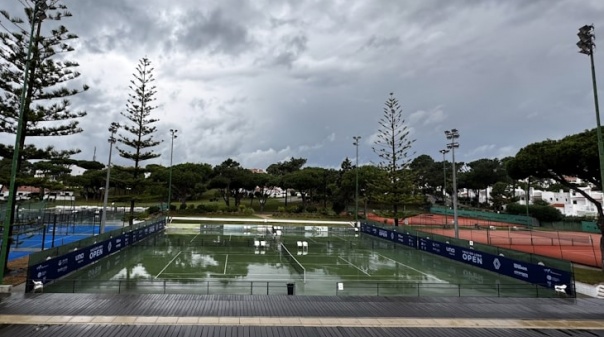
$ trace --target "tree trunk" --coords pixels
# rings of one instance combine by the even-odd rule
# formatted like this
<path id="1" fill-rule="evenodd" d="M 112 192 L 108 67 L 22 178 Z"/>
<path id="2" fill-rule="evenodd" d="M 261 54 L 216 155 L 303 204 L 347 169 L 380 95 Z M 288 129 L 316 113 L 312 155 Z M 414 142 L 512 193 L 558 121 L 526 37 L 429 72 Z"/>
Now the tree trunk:
<path id="1" fill-rule="evenodd" d="M 134 213 L 134 208 L 135 202 L 133 197 L 130 202 L 129 220 L 129 226 L 131 227 L 133 225 Z"/>

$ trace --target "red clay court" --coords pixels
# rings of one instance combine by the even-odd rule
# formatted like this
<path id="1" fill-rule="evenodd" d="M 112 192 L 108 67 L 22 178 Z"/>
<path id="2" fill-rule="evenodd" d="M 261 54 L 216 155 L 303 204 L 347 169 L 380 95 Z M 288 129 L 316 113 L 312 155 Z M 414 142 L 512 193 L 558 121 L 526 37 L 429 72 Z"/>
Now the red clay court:
<path id="1" fill-rule="evenodd" d="M 566 260 L 583 265 L 602 268 L 602 256 L 599 246 L 601 234 L 580 232 L 531 230 L 516 224 L 490 221 L 471 218 L 458 217 L 459 233 L 459 238 L 493 246 Z M 424 214 L 407 218 L 402 221 L 401 225 L 422 226 L 421 231 L 429 232 L 450 237 L 455 237 L 455 232 L 452 227 L 453 217 L 437 214 Z M 393 225 L 393 219 L 386 219 L 370 213 L 367 218 L 372 221 Z"/>

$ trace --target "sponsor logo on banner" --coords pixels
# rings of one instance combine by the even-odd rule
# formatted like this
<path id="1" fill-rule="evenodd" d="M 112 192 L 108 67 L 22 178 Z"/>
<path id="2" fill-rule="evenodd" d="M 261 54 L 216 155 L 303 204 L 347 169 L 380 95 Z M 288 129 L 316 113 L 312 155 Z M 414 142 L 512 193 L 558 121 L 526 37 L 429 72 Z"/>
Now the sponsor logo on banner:
<path id="1" fill-rule="evenodd" d="M 499 270 L 501 266 L 501 264 L 498 258 L 495 258 L 493 262 L 493 267 L 494 265 L 495 270 Z"/>
<path id="2" fill-rule="evenodd" d="M 514 271 L 513 270 L 514 275 L 519 276 L 522 278 L 526 278 L 527 279 L 529 278 L 528 269 L 526 266 L 519 263 L 513 263 L 513 267 Z"/>
<path id="3" fill-rule="evenodd" d="M 76 264 L 81 264 L 85 262 L 85 253 L 83 252 L 79 252 L 81 253 L 77 253 L 74 257 L 74 260 Z"/>
<path id="4" fill-rule="evenodd" d="M 474 251 L 470 251 L 462 250 L 462 260 L 468 262 L 472 264 L 481 265 L 483 264 L 483 259 L 482 254 L 478 253 Z"/>
<path id="5" fill-rule="evenodd" d="M 119 250 L 120 249 L 122 248 L 122 238 L 121 236 L 115 239 L 115 248 Z"/>
<path id="6" fill-rule="evenodd" d="M 90 249 L 89 258 L 91 260 L 97 259 L 103 255 L 103 245 L 98 245 L 100 246 L 93 247 Z"/>
<path id="7" fill-rule="evenodd" d="M 432 242 L 432 251 L 435 253 L 440 254 L 441 252 L 440 244 L 437 242 Z"/>
<path id="8" fill-rule="evenodd" d="M 450 246 L 446 246 L 446 251 L 447 255 L 452 256 L 452 257 L 455 256 L 455 252 L 456 252 L 455 248 Z"/>

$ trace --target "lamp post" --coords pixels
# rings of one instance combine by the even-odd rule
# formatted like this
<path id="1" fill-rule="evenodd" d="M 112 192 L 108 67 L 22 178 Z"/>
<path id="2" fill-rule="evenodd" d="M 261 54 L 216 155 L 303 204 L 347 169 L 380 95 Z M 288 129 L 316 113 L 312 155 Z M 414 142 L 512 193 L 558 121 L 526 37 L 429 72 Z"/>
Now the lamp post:
<path id="1" fill-rule="evenodd" d="M 597 127 L 596 130 L 598 146 L 599 162 L 600 169 L 601 189 L 604 197 L 604 147 L 601 129 L 598 97 L 597 92 L 597 86 L 593 53 L 595 36 L 594 31 L 594 25 L 586 25 L 578 29 L 579 31 L 578 35 L 580 40 L 577 44 L 580 50 L 579 52 L 588 55 L 590 58 L 592 82 Z M 600 216 L 598 222 L 600 229 L 604 228 L 604 220 Z M 604 251 L 604 236 L 601 237 L 600 246 L 601 250 Z M 603 259 L 603 265 L 602 269 L 604 270 L 604 256 Z"/>
<path id="2" fill-rule="evenodd" d="M 445 208 L 445 225 L 448 225 L 448 221 L 447 217 L 448 209 L 446 199 L 446 162 L 445 155 L 450 151 L 446 149 L 443 149 L 439 151 L 443 156 L 443 175 L 444 179 L 443 186 L 443 201 Z"/>
<path id="3" fill-rule="evenodd" d="M 594 25 L 585 25 L 579 29 L 578 35 L 581 40 L 576 44 L 580 49 L 580 53 L 586 54 L 590 57 L 592 81 L 595 109 L 597 127 L 596 131 L 597 135 L 599 159 L 600 165 L 600 175 L 602 192 L 604 193 L 604 150 L 603 141 L 600 123 L 599 103 L 598 101 L 597 86 L 593 53 L 595 36 L 594 33 Z"/>
<path id="4" fill-rule="evenodd" d="M 169 184 L 168 205 L 168 216 L 170 212 L 172 193 L 172 172 L 173 152 L 173 143 L 175 138 L 177 138 L 176 133 L 179 131 L 175 129 L 170 129 L 171 139 L 170 163 L 169 176 Z"/>
<path id="5" fill-rule="evenodd" d="M 361 138 L 361 136 L 353 136 L 354 142 L 353 144 L 356 148 L 356 154 L 355 175 L 355 226 L 358 226 L 358 191 L 358 169 L 359 171 L 358 164 L 358 155 L 359 141 Z"/>
<path id="6" fill-rule="evenodd" d="M 114 136 L 120 126 L 118 123 L 112 122 L 109 128 L 111 134 L 108 140 L 110 147 L 108 162 L 107 167 L 106 183 L 105 184 L 103 205 L 101 217 L 101 221 L 100 225 L 99 234 L 101 234 L 105 232 L 106 217 L 109 190 L 110 180 L 110 171 L 111 165 L 112 149 L 113 145 L 116 141 Z"/>
<path id="7" fill-rule="evenodd" d="M 446 138 L 451 142 L 447 144 L 447 149 L 451 150 L 452 156 L 452 174 L 453 196 L 452 200 L 453 202 L 454 228 L 455 234 L 455 238 L 458 239 L 459 237 L 458 215 L 457 212 L 457 192 L 456 175 L 455 152 L 455 148 L 459 148 L 459 143 L 456 142 L 456 139 L 460 137 L 457 129 L 453 129 L 445 131 Z"/>
<path id="8" fill-rule="evenodd" d="M 11 166 L 11 170 L 8 199 L 6 207 L 6 211 L 3 226 L 2 244 L 0 254 L 0 284 L 2 284 L 6 267 L 7 256 L 9 251 L 9 243 L 11 228 L 11 223 L 14 213 L 14 203 L 16 191 L 16 179 L 19 163 L 22 134 L 26 126 L 23 122 L 25 112 L 26 92 L 28 91 L 29 71 L 31 64 L 31 57 L 33 45 L 35 24 L 37 20 L 41 21 L 46 18 L 45 11 L 47 5 L 45 0 L 35 0 L 31 20 L 31 28 L 29 37 L 27 53 L 25 63 L 23 78 L 23 85 L 20 97 L 20 101 L 19 114 L 16 129 L 15 144 Z"/>

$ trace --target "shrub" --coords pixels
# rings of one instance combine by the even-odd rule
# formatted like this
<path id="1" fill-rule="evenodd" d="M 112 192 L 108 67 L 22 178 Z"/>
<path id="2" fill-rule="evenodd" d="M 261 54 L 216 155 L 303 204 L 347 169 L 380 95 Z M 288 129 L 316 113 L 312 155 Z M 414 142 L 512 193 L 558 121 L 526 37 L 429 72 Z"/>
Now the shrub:
<path id="1" fill-rule="evenodd" d="M 158 213 L 160 210 L 159 206 L 150 206 L 147 211 L 149 215 L 150 214 Z"/>
<path id="2" fill-rule="evenodd" d="M 236 206 L 232 205 L 228 206 L 225 206 L 219 209 L 221 210 L 228 213 L 234 213 L 238 212 L 238 208 Z"/>
<path id="3" fill-rule="evenodd" d="M 539 220 L 539 221 L 550 222 L 559 221 L 563 219 L 563 216 L 560 211 L 553 207 L 549 205 L 538 204 L 536 205 L 529 205 L 529 210 L 528 208 L 529 215 Z M 506 205 L 506 212 L 510 214 L 526 215 L 526 205 L 521 205 L 517 203 L 513 203 Z"/>
<path id="4" fill-rule="evenodd" d="M 279 213 L 285 213 L 286 211 L 285 207 L 283 206 L 279 206 L 277 210 Z"/>
<path id="5" fill-rule="evenodd" d="M 337 214 L 338 214 L 342 213 L 345 209 L 346 207 L 344 203 L 340 201 L 335 201 L 332 206 L 332 210 Z"/>
<path id="6" fill-rule="evenodd" d="M 181 203 L 179 209 L 182 210 L 186 210 L 187 208 L 187 207 L 186 203 Z"/>
<path id="7" fill-rule="evenodd" d="M 253 215 L 255 212 L 253 208 L 245 208 L 243 212 L 246 215 Z"/>
<path id="8" fill-rule="evenodd" d="M 197 207 L 193 204 L 189 204 L 187 208 L 191 210 L 197 209 L 195 208 Z"/>

